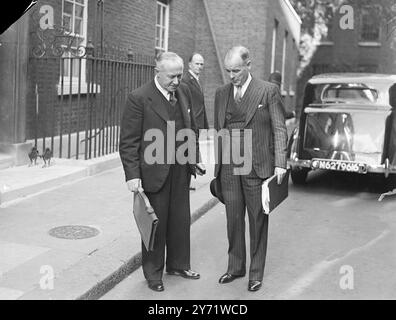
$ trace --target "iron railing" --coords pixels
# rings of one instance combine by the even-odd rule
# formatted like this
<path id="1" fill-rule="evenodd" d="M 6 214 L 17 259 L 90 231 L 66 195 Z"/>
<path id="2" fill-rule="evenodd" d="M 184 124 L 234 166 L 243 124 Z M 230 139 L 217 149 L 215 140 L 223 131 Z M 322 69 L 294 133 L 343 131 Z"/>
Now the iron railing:
<path id="1" fill-rule="evenodd" d="M 124 58 L 106 57 L 95 57 L 93 53 L 93 46 L 89 45 L 85 50 L 68 51 L 60 56 L 32 56 L 29 65 L 29 73 L 33 86 L 30 91 L 34 105 L 30 109 L 30 136 L 39 150 L 51 149 L 54 157 L 64 158 L 89 159 L 113 153 L 118 151 L 120 123 L 122 113 L 128 94 L 134 89 L 151 80 L 154 72 L 154 58 L 134 54 L 130 52 Z"/>

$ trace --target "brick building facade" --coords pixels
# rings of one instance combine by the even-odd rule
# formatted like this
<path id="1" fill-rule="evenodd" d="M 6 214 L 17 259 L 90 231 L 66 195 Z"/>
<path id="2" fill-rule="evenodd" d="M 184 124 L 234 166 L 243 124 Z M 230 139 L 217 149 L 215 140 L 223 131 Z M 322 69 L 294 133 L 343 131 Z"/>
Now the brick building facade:
<path id="1" fill-rule="evenodd" d="M 251 50 L 253 76 L 266 80 L 272 71 L 282 71 L 284 82 L 282 88 L 285 104 L 288 110 L 295 110 L 296 72 L 299 54 L 298 49 L 301 21 L 288 0 L 265 1 L 257 0 L 115 0 L 108 1 L 94 0 L 39 0 L 34 9 L 23 17 L 24 27 L 20 27 L 20 20 L 0 37 L 0 42 L 16 30 L 25 37 L 18 36 L 13 40 L 15 45 L 25 49 L 23 57 L 16 62 L 26 69 L 26 77 L 21 76 L 20 83 L 13 85 L 27 87 L 23 94 L 27 97 L 21 106 L 13 95 L 14 108 L 23 110 L 19 122 L 24 122 L 24 128 L 19 137 L 3 139 L 0 143 L 7 144 L 23 143 L 37 135 L 37 108 L 45 110 L 40 115 L 45 124 L 40 126 L 39 135 L 45 135 L 51 130 L 60 135 L 80 130 L 84 125 L 90 108 L 94 108 L 106 90 L 106 81 L 120 82 L 129 75 L 113 81 L 118 69 L 116 64 L 112 73 L 107 74 L 105 63 L 73 60 L 74 64 L 65 60 L 61 63 L 41 55 L 42 51 L 49 50 L 48 39 L 43 36 L 42 30 L 52 31 L 59 27 L 73 35 L 74 39 L 69 49 L 78 54 L 79 45 L 89 48 L 90 55 L 116 61 L 132 61 L 139 60 L 143 65 L 152 66 L 155 54 L 161 51 L 175 51 L 185 60 L 186 69 L 189 56 L 194 52 L 199 52 L 205 57 L 205 69 L 201 79 L 205 93 L 209 123 L 213 125 L 213 101 L 216 88 L 228 81 L 223 66 L 223 60 L 228 48 L 239 44 L 247 47 Z M 96 73 L 97 78 L 89 90 L 89 76 Z M 65 111 L 56 109 L 61 101 L 69 106 Z M 78 90 L 76 80 L 81 62 L 81 80 Z M 148 70 L 145 78 L 133 82 L 132 88 L 137 86 L 147 79 Z M 1 46 L 0 51 L 0 61 L 6 58 L 2 50 L 8 46 Z M 69 76 L 62 84 L 61 73 Z M 3 112 L 0 121 L 6 121 Z M 64 42 L 56 45 L 65 47 Z M 45 84 L 37 86 L 38 81 Z M 41 104 L 45 104 L 47 108 L 42 108 Z M 87 89 L 91 93 L 88 98 Z M 46 43 L 44 50 L 42 43 Z"/>

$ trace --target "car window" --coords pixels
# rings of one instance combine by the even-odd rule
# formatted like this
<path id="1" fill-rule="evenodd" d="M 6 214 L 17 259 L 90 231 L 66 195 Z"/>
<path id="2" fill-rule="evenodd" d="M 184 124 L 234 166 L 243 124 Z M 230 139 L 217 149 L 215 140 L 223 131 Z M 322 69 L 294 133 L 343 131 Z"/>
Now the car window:
<path id="1" fill-rule="evenodd" d="M 378 97 L 378 92 L 374 89 L 370 88 L 363 84 L 323 84 L 315 86 L 314 91 L 314 98 L 312 103 L 316 104 L 329 103 L 346 102 L 363 103 L 373 103 L 377 101 Z"/>

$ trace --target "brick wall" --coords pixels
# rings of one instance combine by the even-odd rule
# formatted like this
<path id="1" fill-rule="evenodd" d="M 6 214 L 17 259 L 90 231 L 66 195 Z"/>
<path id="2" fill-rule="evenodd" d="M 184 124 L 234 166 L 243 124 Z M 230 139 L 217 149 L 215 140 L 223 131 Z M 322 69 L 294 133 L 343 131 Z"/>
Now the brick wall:
<path id="1" fill-rule="evenodd" d="M 294 110 L 294 97 L 289 96 L 289 90 L 291 83 L 295 89 L 295 79 L 298 55 L 298 50 L 293 44 L 293 38 L 288 26 L 282 10 L 278 1 L 242 0 L 229 0 L 223 1 L 207 0 L 209 14 L 213 23 L 213 27 L 221 59 L 223 59 L 228 49 L 235 45 L 243 45 L 249 48 L 252 59 L 252 75 L 261 79 L 267 80 L 270 74 L 271 68 L 272 36 L 275 18 L 279 22 L 278 33 L 276 45 L 276 60 L 275 69 L 282 72 L 283 43 L 285 31 L 289 32 L 287 47 L 286 71 L 283 77 L 285 81 L 285 88 L 288 92 L 284 98 L 284 102 L 288 110 Z"/>
<path id="2" fill-rule="evenodd" d="M 205 57 L 205 68 L 201 77 L 201 81 L 205 95 L 205 102 L 209 125 L 213 126 L 214 110 L 214 98 L 216 89 L 224 84 L 222 77 L 222 70 L 218 59 L 214 41 L 210 27 L 207 13 L 205 9 L 203 1 L 196 1 L 196 14 L 197 18 L 196 25 L 196 38 L 195 51 L 199 52 Z"/>
<path id="3" fill-rule="evenodd" d="M 175 52 L 181 56 L 185 63 L 185 68 L 188 68 L 188 58 L 195 50 L 196 22 L 197 17 L 195 8 L 196 6 L 196 2 L 201 2 L 194 0 L 174 0 L 170 2 L 169 37 L 168 46 L 168 50 Z"/>

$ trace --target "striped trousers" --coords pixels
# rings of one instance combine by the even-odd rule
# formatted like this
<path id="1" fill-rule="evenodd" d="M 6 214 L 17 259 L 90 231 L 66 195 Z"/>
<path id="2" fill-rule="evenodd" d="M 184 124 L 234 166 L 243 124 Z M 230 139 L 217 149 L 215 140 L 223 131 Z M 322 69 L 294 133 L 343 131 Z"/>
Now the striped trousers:
<path id="1" fill-rule="evenodd" d="M 227 272 L 233 275 L 239 275 L 244 276 L 246 273 L 246 255 L 245 232 L 245 213 L 247 208 L 249 224 L 250 246 L 250 256 L 251 260 L 249 272 L 249 280 L 262 280 L 264 275 L 264 271 L 267 247 L 268 223 L 268 215 L 264 214 L 262 206 L 261 191 L 263 180 L 255 174 L 254 169 L 247 175 L 234 175 L 234 165 L 230 164 L 223 164 L 221 167 L 220 176 L 223 195 L 226 209 L 227 227 L 227 233 L 229 245 L 228 252 L 228 268 Z"/>

